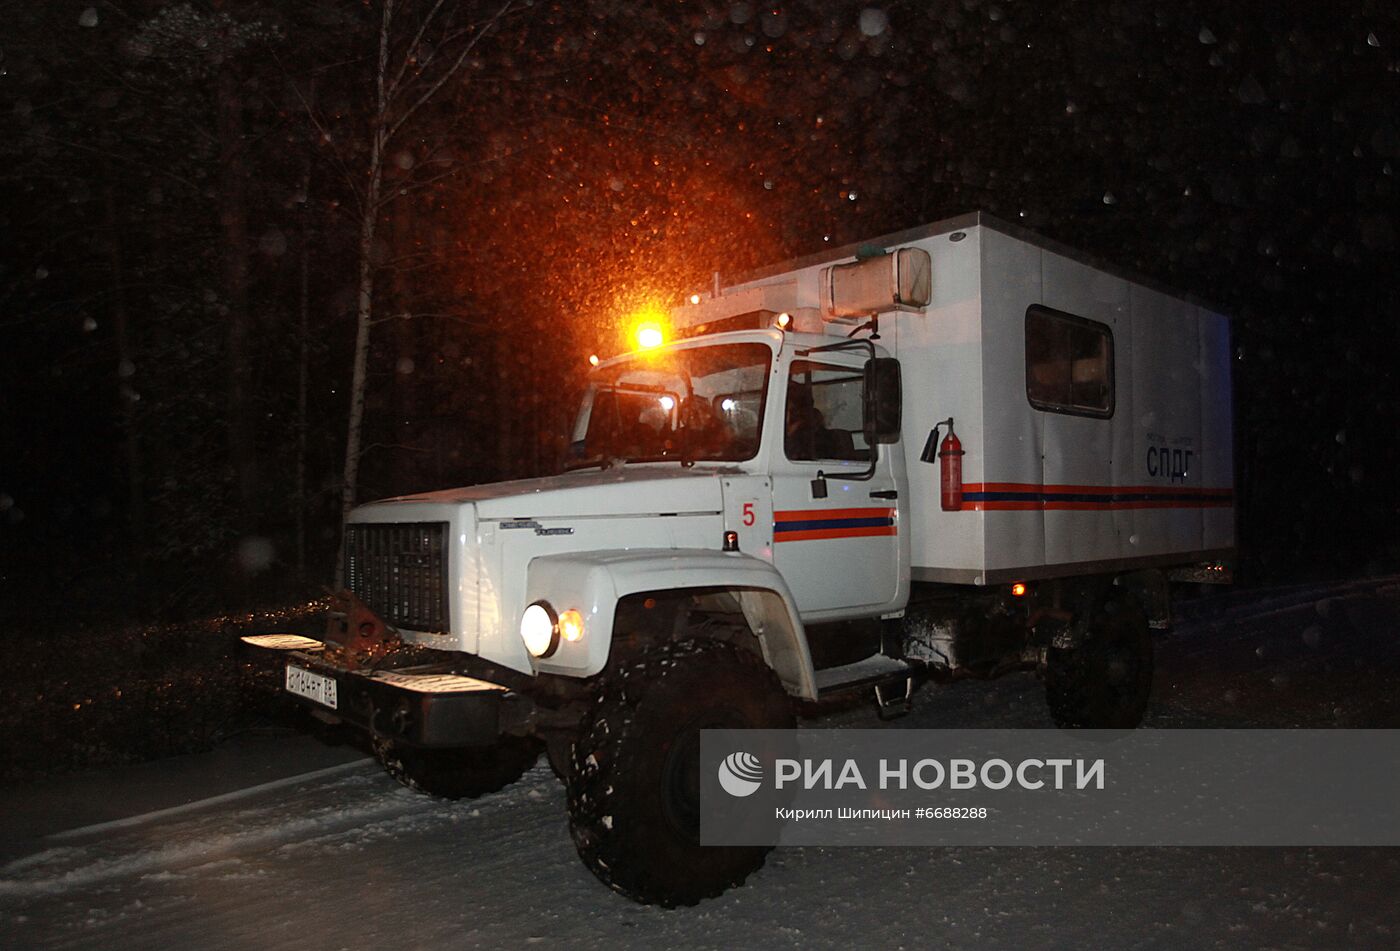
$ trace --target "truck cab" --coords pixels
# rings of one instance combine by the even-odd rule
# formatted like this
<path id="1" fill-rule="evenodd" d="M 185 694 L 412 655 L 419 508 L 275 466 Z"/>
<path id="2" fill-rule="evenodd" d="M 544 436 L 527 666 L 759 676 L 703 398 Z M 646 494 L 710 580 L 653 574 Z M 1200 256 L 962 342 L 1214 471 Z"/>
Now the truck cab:
<path id="1" fill-rule="evenodd" d="M 888 357 L 876 346 L 832 346 L 831 338 L 767 329 L 706 335 L 609 361 L 595 370 L 575 426 L 569 470 L 674 463 L 718 482 L 722 501 L 722 530 L 709 543 L 723 547 L 726 532 L 734 532 L 730 547 L 774 565 L 786 581 L 803 621 L 880 615 L 901 609 L 908 596 L 908 538 L 901 531 L 900 489 L 905 479 L 903 449 L 895 429 L 882 441 L 869 412 L 873 398 L 872 356 Z M 839 573 L 825 563 L 833 553 L 844 565 Z"/>

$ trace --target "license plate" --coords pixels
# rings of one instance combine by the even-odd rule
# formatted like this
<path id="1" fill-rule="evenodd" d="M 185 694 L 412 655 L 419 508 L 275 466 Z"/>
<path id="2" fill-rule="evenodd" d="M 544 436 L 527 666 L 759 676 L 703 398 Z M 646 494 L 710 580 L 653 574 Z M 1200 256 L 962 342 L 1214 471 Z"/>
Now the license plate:
<path id="1" fill-rule="evenodd" d="M 306 698 L 333 709 L 337 708 L 337 683 L 335 679 L 289 664 L 286 668 L 285 688 L 288 692 Z"/>

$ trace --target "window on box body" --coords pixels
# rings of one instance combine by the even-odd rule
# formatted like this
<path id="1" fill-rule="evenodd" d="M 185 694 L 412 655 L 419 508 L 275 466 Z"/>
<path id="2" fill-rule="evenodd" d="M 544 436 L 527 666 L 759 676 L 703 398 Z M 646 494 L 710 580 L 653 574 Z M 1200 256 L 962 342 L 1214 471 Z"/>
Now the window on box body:
<path id="1" fill-rule="evenodd" d="M 1026 394 L 1032 406 L 1045 411 L 1104 417 L 1112 416 L 1114 403 L 1113 382 L 1113 337 L 1106 325 L 1036 305 L 1027 310 L 1025 325 Z"/>

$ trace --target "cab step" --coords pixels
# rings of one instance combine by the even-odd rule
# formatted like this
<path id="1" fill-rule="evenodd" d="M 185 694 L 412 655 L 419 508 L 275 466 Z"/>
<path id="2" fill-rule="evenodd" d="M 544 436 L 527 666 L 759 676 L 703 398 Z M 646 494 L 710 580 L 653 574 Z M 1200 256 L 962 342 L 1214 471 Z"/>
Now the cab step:
<path id="1" fill-rule="evenodd" d="M 855 663 L 818 670 L 815 675 L 819 699 L 825 699 L 833 695 L 867 687 L 879 687 L 886 698 L 895 694 L 912 693 L 912 685 L 906 689 L 905 682 L 912 679 L 914 669 L 906 662 L 877 652 Z"/>

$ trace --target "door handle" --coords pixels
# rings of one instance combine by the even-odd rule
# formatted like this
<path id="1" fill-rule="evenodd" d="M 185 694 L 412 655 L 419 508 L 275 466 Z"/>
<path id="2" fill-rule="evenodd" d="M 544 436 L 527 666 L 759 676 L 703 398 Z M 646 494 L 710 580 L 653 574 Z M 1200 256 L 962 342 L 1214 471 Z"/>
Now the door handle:
<path id="1" fill-rule="evenodd" d="M 871 498 L 882 499 L 898 499 L 898 494 L 897 490 L 872 490 L 869 494 Z"/>

